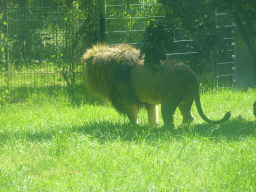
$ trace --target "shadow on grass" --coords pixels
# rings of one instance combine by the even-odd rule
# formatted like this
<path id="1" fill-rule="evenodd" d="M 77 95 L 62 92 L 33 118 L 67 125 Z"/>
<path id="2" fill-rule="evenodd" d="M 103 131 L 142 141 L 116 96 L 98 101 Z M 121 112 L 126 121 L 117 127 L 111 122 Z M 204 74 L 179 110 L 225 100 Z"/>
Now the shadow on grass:
<path id="1" fill-rule="evenodd" d="M 233 140 L 246 138 L 251 136 L 256 137 L 256 126 L 255 122 L 249 121 L 244 120 L 239 117 L 233 119 L 226 123 L 221 125 L 201 124 L 193 124 L 189 126 L 185 125 L 175 129 L 166 127 L 151 128 L 147 126 L 139 126 L 127 125 L 120 126 L 108 123 L 102 123 L 94 124 L 89 126 L 73 128 L 73 131 L 81 132 L 92 137 L 102 141 L 107 140 L 116 139 L 120 139 L 124 141 L 139 141 L 142 139 L 168 139 L 175 138 L 198 137 L 211 138 L 216 140 L 221 139 Z"/>
<path id="2" fill-rule="evenodd" d="M 50 98 L 68 98 L 69 102 L 73 104 L 79 105 L 83 103 L 102 105 L 106 105 L 104 104 L 107 103 L 100 99 L 93 97 L 89 94 L 88 90 L 85 85 L 81 84 L 83 85 L 78 85 L 67 87 L 69 86 L 54 85 L 56 86 L 46 86 L 36 87 L 36 88 L 32 86 L 30 87 L 22 87 L 12 88 L 10 91 L 9 95 L 6 96 L 4 101 L 8 103 L 17 103 L 29 101 L 33 100 L 36 101 L 47 100 Z M 0 96 L 3 96 L 3 91 L 5 90 L 0 90 Z"/>
<path id="3" fill-rule="evenodd" d="M 151 140 L 179 138 L 181 139 L 186 138 L 191 138 L 196 137 L 212 139 L 216 141 L 223 139 L 230 140 L 236 140 L 243 139 L 256 136 L 256 122 L 247 121 L 240 117 L 236 117 L 221 125 L 199 124 L 193 124 L 190 126 L 185 125 L 180 127 L 176 129 L 170 129 L 161 127 L 155 128 L 151 128 L 147 126 L 137 126 L 126 124 L 121 125 L 117 123 L 101 122 L 82 126 L 64 127 L 60 127 L 49 129 L 42 131 L 28 131 L 18 132 L 0 131 L 0 140 L 2 144 L 6 143 L 10 140 L 16 139 L 25 140 L 26 142 L 43 141 L 52 140 L 58 138 L 68 138 L 73 136 L 71 135 L 86 135 L 93 139 L 95 139 L 100 142 L 112 141 L 116 140 L 127 141 L 140 142 L 146 140 L 150 141 Z"/>
<path id="4" fill-rule="evenodd" d="M 255 137 L 256 135 L 256 122 L 251 121 L 241 118 L 241 116 L 239 116 L 232 119 L 225 123 L 220 125 L 202 124 L 198 124 L 193 127 L 196 128 L 192 131 L 195 133 L 198 133 L 203 136 L 217 138 L 235 139 L 244 138 L 251 136 Z"/>

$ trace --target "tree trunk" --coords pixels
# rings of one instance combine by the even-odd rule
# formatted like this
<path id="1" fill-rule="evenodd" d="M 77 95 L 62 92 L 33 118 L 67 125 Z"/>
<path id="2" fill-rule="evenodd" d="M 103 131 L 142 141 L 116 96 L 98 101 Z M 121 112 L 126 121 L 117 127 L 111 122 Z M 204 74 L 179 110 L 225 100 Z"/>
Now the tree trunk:
<path id="1" fill-rule="evenodd" d="M 255 45 L 254 41 L 255 37 L 253 36 L 251 31 L 249 31 L 246 25 L 242 23 L 241 19 L 237 12 L 234 12 L 233 10 L 232 14 L 235 21 L 238 26 L 243 39 L 247 46 L 251 56 L 253 63 L 254 70 L 253 74 L 254 80 L 254 86 L 256 86 L 256 58 Z"/>

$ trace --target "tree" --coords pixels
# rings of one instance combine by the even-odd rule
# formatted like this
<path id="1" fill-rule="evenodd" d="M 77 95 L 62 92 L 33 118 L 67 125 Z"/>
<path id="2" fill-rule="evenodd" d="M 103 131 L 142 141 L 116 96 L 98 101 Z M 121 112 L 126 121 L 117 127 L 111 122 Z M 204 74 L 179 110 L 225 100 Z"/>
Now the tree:
<path id="1" fill-rule="evenodd" d="M 256 47 L 255 40 L 256 34 L 255 30 L 256 24 L 256 0 L 194 0 L 183 0 L 179 1 L 173 0 L 159 0 L 160 4 L 161 3 L 167 8 L 169 17 L 176 18 L 177 21 L 181 23 L 181 27 L 187 32 L 190 37 L 195 37 L 200 29 L 200 25 L 208 22 L 215 10 L 215 9 L 224 10 L 230 13 L 234 22 L 238 25 L 239 31 L 249 51 L 253 61 L 254 69 L 254 83 L 256 86 Z"/>
<path id="2" fill-rule="evenodd" d="M 170 51 L 175 48 L 173 43 L 174 37 L 173 32 L 171 29 L 171 23 L 169 20 L 161 19 L 160 19 L 155 21 L 151 21 L 148 27 L 146 28 L 144 36 L 139 42 L 139 46 L 141 47 L 141 53 L 140 51 L 141 57 L 144 53 L 145 54 L 144 65 L 152 67 L 161 65 L 160 61 L 165 59 L 167 51 Z"/>

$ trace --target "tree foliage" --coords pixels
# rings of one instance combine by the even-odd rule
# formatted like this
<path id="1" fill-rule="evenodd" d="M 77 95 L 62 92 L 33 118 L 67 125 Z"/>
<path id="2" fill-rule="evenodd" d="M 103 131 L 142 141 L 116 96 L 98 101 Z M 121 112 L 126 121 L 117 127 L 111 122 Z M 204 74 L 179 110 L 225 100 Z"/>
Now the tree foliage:
<path id="1" fill-rule="evenodd" d="M 99 24 L 97 26 L 99 15 L 100 0 L 51 0 L 53 1 L 47 0 L 43 1 L 39 0 L 22 0 L 18 1 L 10 0 L 6 2 L 7 9 L 2 5 L 0 16 L 3 22 L 0 26 L 0 30 L 5 37 L 8 38 L 8 46 L 14 48 L 9 50 L 9 59 L 18 61 L 15 63 L 20 66 L 19 61 L 29 61 L 28 64 L 35 60 L 39 61 L 39 63 L 46 60 L 51 61 L 63 59 L 64 60 L 68 60 L 79 59 L 86 46 L 90 46 L 99 40 Z M 5 27 L 3 23 L 8 23 L 8 31 L 5 31 Z M 5 12 L 7 12 L 8 18 L 4 18 Z"/>
<path id="2" fill-rule="evenodd" d="M 225 11 L 231 14 L 231 21 L 235 22 L 238 26 L 239 32 L 249 51 L 253 60 L 254 66 L 255 82 L 256 84 L 256 49 L 255 40 L 256 32 L 255 34 L 256 20 L 256 1 L 254 0 L 198 0 L 183 0 L 179 1 L 173 0 L 158 0 L 167 8 L 170 17 L 176 18 L 177 21 L 181 23 L 182 28 L 186 31 L 190 37 L 196 37 L 202 25 L 209 23 L 211 16 L 216 9 Z M 207 38 L 209 39 L 215 29 L 211 27 L 205 28 L 206 34 L 203 38 Z M 212 49 L 215 48 L 213 44 Z"/>
<path id="3" fill-rule="evenodd" d="M 41 67 L 45 70 L 55 70 L 56 73 L 60 73 L 65 80 L 68 88 L 75 95 L 76 90 L 74 86 L 80 83 L 82 78 L 77 78 L 77 72 L 83 71 L 83 66 L 80 59 L 83 53 L 90 47 L 103 39 L 104 34 L 107 34 L 108 43 L 114 44 L 119 43 L 136 43 L 141 35 L 141 31 L 145 29 L 149 17 L 153 16 L 161 9 L 154 9 L 157 0 L 106 0 L 107 6 L 105 6 L 107 19 L 107 33 L 103 29 L 105 24 L 102 19 L 104 8 L 103 0 L 17 0 L 0 0 L 0 63 L 0 70 L 4 69 L 8 71 L 8 65 L 21 70 L 28 68 Z"/>
<path id="4" fill-rule="evenodd" d="M 148 27 L 146 28 L 144 37 L 139 41 L 139 44 L 141 48 L 141 57 L 144 53 L 145 55 L 144 64 L 147 66 L 154 66 L 154 65 L 158 66 L 162 63 L 160 63 L 161 60 L 165 60 L 167 51 L 168 52 L 175 48 L 173 42 L 174 38 L 173 31 L 170 27 L 171 27 L 171 22 L 164 19 L 160 19 L 155 21 L 151 21 Z"/>
<path id="5" fill-rule="evenodd" d="M 46 61 L 59 61 L 61 60 L 65 62 L 75 60 L 79 60 L 81 56 L 88 47 L 102 40 L 101 36 L 103 33 L 100 29 L 100 17 L 102 6 L 102 0 L 37 0 L 0 0 L 0 19 L 4 22 L 0 22 L 0 30 L 3 36 L 7 37 L 8 46 L 14 48 L 9 50 L 9 59 L 15 62 L 17 66 L 26 64 L 30 64 L 35 61 L 39 63 Z M 107 43 L 136 43 L 141 35 L 141 30 L 145 29 L 149 17 L 154 17 L 161 9 L 155 9 L 155 4 L 158 0 L 108 0 L 106 3 L 106 15 L 108 18 L 107 23 L 108 39 Z M 4 30 L 5 26 L 4 23 L 8 23 L 8 32 Z M 3 1 L 7 4 L 8 9 L 3 8 Z M 8 18 L 3 17 L 7 11 Z"/>

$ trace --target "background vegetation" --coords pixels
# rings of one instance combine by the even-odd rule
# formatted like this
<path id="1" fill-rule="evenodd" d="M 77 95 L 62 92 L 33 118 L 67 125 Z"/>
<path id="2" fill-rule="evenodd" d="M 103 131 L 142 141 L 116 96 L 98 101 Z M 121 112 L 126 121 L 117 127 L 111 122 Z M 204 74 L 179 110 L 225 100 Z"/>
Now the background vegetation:
<path id="1" fill-rule="evenodd" d="M 211 44 L 212 49 L 215 45 L 215 42 L 219 43 L 219 34 L 214 33 L 215 30 L 210 19 L 212 14 L 216 9 L 220 10 L 224 10 L 230 14 L 230 20 L 234 22 L 238 26 L 239 30 L 239 34 L 246 45 L 250 53 L 251 57 L 253 61 L 254 71 L 254 87 L 256 83 L 256 59 L 255 34 L 255 21 L 256 11 L 255 13 L 256 2 L 253 0 L 245 0 L 241 3 L 240 1 L 218 0 L 193 0 L 195 1 L 185 0 L 179 2 L 171 0 L 158 0 L 167 7 L 170 17 L 174 18 L 181 23 L 182 27 L 187 31 L 189 36 L 196 36 L 200 33 L 200 38 L 206 38 Z M 202 27 L 202 23 L 206 30 L 206 31 L 199 33 Z M 205 53 L 207 54 L 208 49 L 207 47 Z"/>
<path id="2" fill-rule="evenodd" d="M 143 0 L 132 0 L 112 1 L 92 0 L 85 1 L 77 0 L 55 0 L 51 1 L 25 0 L 3 0 L 0 4 L 0 17 L 2 21 L 0 25 L 1 39 L 0 63 L 1 89 L 1 102 L 15 102 L 30 99 L 31 92 L 41 89 L 41 91 L 56 89 L 64 89 L 70 97 L 72 103 L 81 103 L 81 97 L 86 91 L 83 85 L 83 75 L 84 67 L 81 63 L 80 58 L 87 48 L 98 42 L 104 41 L 109 44 L 129 43 L 141 48 L 146 55 L 146 61 L 153 61 L 157 65 L 161 59 L 172 59 L 182 62 L 191 66 L 201 78 L 201 82 L 209 87 L 235 87 L 237 65 L 235 64 L 234 41 L 238 27 L 242 37 L 248 37 L 250 40 L 243 39 L 248 48 L 255 49 L 249 44 L 254 38 L 254 20 L 249 18 L 254 18 L 254 2 L 249 0 L 242 5 L 236 2 L 231 5 L 228 1 L 196 1 L 191 2 L 185 0 L 178 4 L 171 1 Z M 233 21 L 242 21 L 243 25 L 232 25 Z M 19 92 L 22 97 L 17 97 Z"/>
<path id="3" fill-rule="evenodd" d="M 107 43 L 136 43 L 142 36 L 148 20 L 153 19 L 159 10 L 156 6 L 161 6 L 154 0 L 143 1 L 139 0 L 127 1 L 107 1 L 107 4 L 100 0 L 77 1 L 61 0 L 46 1 L 30 0 L 4 0 L 0 2 L 0 14 L 1 22 L 0 26 L 1 38 L 0 64 L 1 86 L 1 102 L 15 102 L 28 99 L 32 92 L 41 88 L 40 90 L 64 88 L 69 95 L 72 103 L 80 103 L 82 94 L 86 91 L 83 86 L 83 75 L 84 67 L 81 63 L 80 59 L 83 53 L 90 47 L 103 39 L 107 34 L 108 38 Z M 16 93 L 21 91 L 23 94 L 19 95 L 25 97 L 17 97 Z M 105 20 L 101 17 L 105 16 Z"/>

